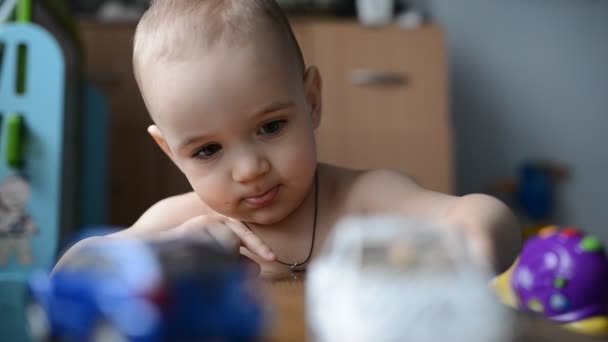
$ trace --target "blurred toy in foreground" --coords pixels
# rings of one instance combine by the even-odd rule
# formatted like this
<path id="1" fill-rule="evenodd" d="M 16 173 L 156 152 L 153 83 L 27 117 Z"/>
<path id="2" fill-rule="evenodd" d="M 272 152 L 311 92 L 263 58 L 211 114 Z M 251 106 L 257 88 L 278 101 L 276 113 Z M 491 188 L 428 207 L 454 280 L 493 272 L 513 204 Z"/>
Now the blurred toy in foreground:
<path id="1" fill-rule="evenodd" d="M 487 284 L 490 278 L 489 265 L 485 266 L 473 257 L 462 236 L 455 233 L 455 229 L 443 228 L 427 222 L 411 221 L 389 216 L 377 216 L 346 219 L 340 222 L 324 247 L 322 252 L 310 267 L 307 278 L 307 316 L 314 342 L 337 341 L 414 341 L 418 342 L 445 341 L 461 342 L 478 341 L 507 341 L 512 331 L 508 310 L 498 302 L 488 289 Z"/>
<path id="2" fill-rule="evenodd" d="M 495 285 L 502 300 L 507 304 L 525 311 L 535 312 L 569 329 L 589 335 L 608 336 L 608 259 L 600 241 L 592 236 L 584 234 L 581 230 L 573 228 L 558 229 L 557 227 L 546 227 L 526 242 L 518 260 L 511 269 L 495 280 Z"/>
<path id="3" fill-rule="evenodd" d="M 238 258 L 208 243 L 193 241 L 150 242 L 117 240 L 115 242 L 89 247 L 82 250 L 50 278 L 44 273 L 35 273 L 30 282 L 31 301 L 26 310 L 31 334 L 36 340 L 45 341 L 50 338 L 73 341 L 135 341 L 139 342 L 166 341 L 254 341 L 261 333 L 263 315 L 261 301 L 255 290 L 254 276 Z"/>

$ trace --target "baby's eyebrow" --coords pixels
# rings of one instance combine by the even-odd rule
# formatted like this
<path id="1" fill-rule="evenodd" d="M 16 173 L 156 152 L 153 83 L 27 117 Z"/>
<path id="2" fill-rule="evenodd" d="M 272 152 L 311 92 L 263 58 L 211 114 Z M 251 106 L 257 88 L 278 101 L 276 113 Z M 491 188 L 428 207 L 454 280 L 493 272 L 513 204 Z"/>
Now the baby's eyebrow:
<path id="1" fill-rule="evenodd" d="M 178 148 L 177 150 L 180 151 L 187 148 L 189 146 L 196 142 L 206 140 L 210 139 L 209 138 L 208 136 L 193 136 L 185 139 L 181 142 L 179 143 Z"/>
<path id="2" fill-rule="evenodd" d="M 292 101 L 276 101 L 274 102 L 273 102 L 269 105 L 264 107 L 260 110 L 254 112 L 254 117 L 256 118 L 263 115 L 281 110 L 295 106 L 295 103 Z"/>

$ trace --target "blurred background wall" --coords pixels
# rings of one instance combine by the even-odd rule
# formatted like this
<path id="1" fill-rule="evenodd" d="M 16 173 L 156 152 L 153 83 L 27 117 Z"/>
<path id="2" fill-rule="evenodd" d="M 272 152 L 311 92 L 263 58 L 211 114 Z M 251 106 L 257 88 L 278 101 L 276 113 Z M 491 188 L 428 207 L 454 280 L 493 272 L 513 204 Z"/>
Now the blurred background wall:
<path id="1" fill-rule="evenodd" d="M 520 162 L 533 158 L 549 159 L 564 162 L 573 173 L 559 188 L 558 214 L 560 223 L 580 225 L 599 235 L 603 240 L 608 240 L 606 197 L 608 193 L 608 152 L 608 1 L 594 0 L 526 0 L 504 1 L 470 0 L 435 0 L 431 2 L 420 1 L 420 5 L 428 8 L 433 18 L 443 26 L 447 34 L 451 84 L 451 108 L 455 132 L 456 186 L 458 194 L 480 191 L 497 180 L 512 176 Z"/>

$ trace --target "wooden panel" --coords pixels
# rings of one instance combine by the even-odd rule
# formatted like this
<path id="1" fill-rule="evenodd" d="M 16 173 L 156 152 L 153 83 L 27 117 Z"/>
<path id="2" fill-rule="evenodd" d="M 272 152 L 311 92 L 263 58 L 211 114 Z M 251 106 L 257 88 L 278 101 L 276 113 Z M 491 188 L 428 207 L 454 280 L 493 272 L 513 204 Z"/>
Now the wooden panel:
<path id="1" fill-rule="evenodd" d="M 125 124 L 142 126 L 151 123 L 149 117 L 133 75 L 132 62 L 132 40 L 135 28 L 135 24 L 107 24 L 85 21 L 80 24 L 82 39 L 84 46 L 87 77 L 91 82 L 102 89 L 109 99 L 112 112 L 112 124 L 117 125 Z"/>
<path id="2" fill-rule="evenodd" d="M 110 220 L 113 224 L 130 225 L 151 205 L 159 198 L 164 187 L 159 181 L 163 178 L 164 169 L 157 167 L 161 155 L 151 152 L 158 149 L 152 140 L 144 130 L 134 130 L 127 126 L 114 126 L 112 134 L 112 148 L 110 188 Z"/>
<path id="3" fill-rule="evenodd" d="M 405 171 L 426 187 L 445 192 L 452 192 L 452 169 L 451 132 L 447 110 L 446 68 L 442 33 L 435 28 L 405 29 L 395 28 L 369 29 L 347 22 L 319 22 L 312 27 L 312 62 L 319 66 L 324 82 L 324 104 L 322 124 L 318 132 L 319 155 L 321 160 L 355 168 L 369 168 L 388 167 Z M 357 85 L 351 79 L 358 72 L 371 72 L 371 76 L 384 75 L 387 82 L 375 82 L 370 80 L 369 84 Z M 400 83 L 399 77 L 405 79 L 404 83 Z"/>
<path id="4" fill-rule="evenodd" d="M 87 77 L 94 84 L 103 90 L 109 101 L 111 113 L 110 175 L 109 208 L 109 224 L 127 226 L 132 224 L 147 208 L 157 201 L 168 196 L 189 191 L 189 187 L 184 177 L 156 145 L 146 130 L 151 121 L 134 79 L 131 62 L 132 50 L 132 39 L 135 27 L 134 23 L 117 23 L 107 24 L 91 21 L 82 21 L 80 25 L 85 52 Z"/>

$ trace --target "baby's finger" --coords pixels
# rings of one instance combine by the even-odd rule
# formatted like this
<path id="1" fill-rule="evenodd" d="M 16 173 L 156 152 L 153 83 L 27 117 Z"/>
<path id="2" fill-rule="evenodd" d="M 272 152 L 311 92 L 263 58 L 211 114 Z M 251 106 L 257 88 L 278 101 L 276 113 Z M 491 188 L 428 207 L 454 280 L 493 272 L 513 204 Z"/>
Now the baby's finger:
<path id="1" fill-rule="evenodd" d="M 239 238 L 242 245 L 252 252 L 258 255 L 264 259 L 269 261 L 273 261 L 276 257 L 275 255 L 269 246 L 242 223 L 236 220 L 228 219 L 227 224 L 232 230 Z"/>

